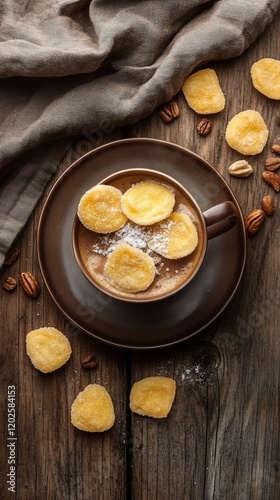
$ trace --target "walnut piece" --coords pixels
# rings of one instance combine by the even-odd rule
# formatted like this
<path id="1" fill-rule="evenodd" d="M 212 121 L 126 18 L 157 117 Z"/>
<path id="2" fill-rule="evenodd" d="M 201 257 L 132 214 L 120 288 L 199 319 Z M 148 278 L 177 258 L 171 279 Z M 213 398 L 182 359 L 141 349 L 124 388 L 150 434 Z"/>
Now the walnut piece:
<path id="1" fill-rule="evenodd" d="M 262 173 L 262 177 L 265 182 L 269 185 L 273 187 L 275 191 L 279 192 L 280 188 L 280 176 L 274 172 L 266 171 Z"/>
<path id="2" fill-rule="evenodd" d="M 12 291 L 16 288 L 17 284 L 17 283 L 16 279 L 12 277 L 9 277 L 5 279 L 3 283 L 3 288 L 7 291 Z"/>
<path id="3" fill-rule="evenodd" d="M 270 171 L 274 171 L 280 168 L 280 158 L 274 157 L 268 157 L 265 162 L 265 166 L 266 170 Z"/>
<path id="4" fill-rule="evenodd" d="M 267 195 L 263 197 L 261 201 L 261 207 L 264 212 L 269 216 L 273 214 L 274 213 L 276 208 L 275 206 L 275 202 L 272 196 L 268 195 Z"/>
<path id="5" fill-rule="evenodd" d="M 245 224 L 246 229 L 249 235 L 253 235 L 256 234 L 263 222 L 266 216 L 266 214 L 264 210 L 260 209 L 255 209 L 249 213 L 246 219 Z"/>
<path id="6" fill-rule="evenodd" d="M 17 248 L 13 248 L 8 254 L 4 261 L 3 266 L 9 266 L 14 262 L 15 262 L 19 255 L 19 250 Z"/>
<path id="7" fill-rule="evenodd" d="M 83 359 L 81 363 L 82 368 L 86 369 L 90 369 L 95 368 L 98 364 L 98 362 L 94 353 L 93 353 L 91 354 L 90 354 Z"/>
<path id="8" fill-rule="evenodd" d="M 247 177 L 253 173 L 253 169 L 246 160 L 239 160 L 230 165 L 228 169 L 230 175 L 237 177 Z"/>
<path id="9" fill-rule="evenodd" d="M 41 290 L 40 284 L 39 283 L 37 279 L 31 272 L 27 271 L 26 272 L 22 272 L 19 277 L 21 286 L 27 295 L 32 298 L 37 298 Z"/>
<path id="10" fill-rule="evenodd" d="M 161 107 L 159 113 L 160 118 L 166 123 L 170 123 L 171 122 L 180 115 L 180 111 L 177 102 L 173 99 L 172 99 Z"/>
<path id="11" fill-rule="evenodd" d="M 196 127 L 198 133 L 203 136 L 208 135 L 212 129 L 212 123 L 210 119 L 206 117 L 205 117 L 200 120 Z"/>
<path id="12" fill-rule="evenodd" d="M 271 151 L 275 153 L 280 154 L 280 144 L 273 144 L 271 148 Z"/>

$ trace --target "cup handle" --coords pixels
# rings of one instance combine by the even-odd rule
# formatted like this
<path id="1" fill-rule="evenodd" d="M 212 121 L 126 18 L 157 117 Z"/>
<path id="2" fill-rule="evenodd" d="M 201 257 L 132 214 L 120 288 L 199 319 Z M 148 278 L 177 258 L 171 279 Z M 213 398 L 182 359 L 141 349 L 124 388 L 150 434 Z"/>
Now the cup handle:
<path id="1" fill-rule="evenodd" d="M 232 228 L 236 224 L 237 218 L 237 209 L 234 203 L 230 201 L 225 201 L 203 212 L 203 215 L 206 223 L 208 239 L 214 238 L 222 234 Z"/>

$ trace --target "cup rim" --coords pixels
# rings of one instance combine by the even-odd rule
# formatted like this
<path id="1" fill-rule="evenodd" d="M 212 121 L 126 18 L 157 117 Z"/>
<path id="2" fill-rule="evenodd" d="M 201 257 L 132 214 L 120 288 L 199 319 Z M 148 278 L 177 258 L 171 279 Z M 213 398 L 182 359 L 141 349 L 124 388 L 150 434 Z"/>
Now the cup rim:
<path id="1" fill-rule="evenodd" d="M 177 293 L 190 283 L 200 269 L 205 257 L 208 245 L 207 227 L 202 210 L 195 199 L 191 194 L 186 187 L 170 175 L 154 169 L 146 168 L 131 168 L 117 171 L 107 176 L 94 185 L 105 184 L 109 184 L 124 176 L 141 174 L 149 177 L 149 175 L 157 177 L 171 186 L 175 186 L 192 204 L 199 219 L 199 225 L 203 232 L 202 236 L 203 242 L 198 261 L 195 266 L 193 272 L 184 280 L 166 292 L 162 292 L 158 295 L 147 296 L 143 297 L 138 292 L 124 295 L 122 291 L 115 288 L 115 291 L 111 291 L 94 279 L 85 264 L 81 256 L 78 245 L 78 238 L 79 228 L 83 226 L 76 212 L 73 220 L 71 237 L 73 250 L 76 262 L 79 268 L 88 281 L 98 290 L 108 296 L 121 302 L 142 303 L 148 303 L 155 302 L 169 298 Z"/>

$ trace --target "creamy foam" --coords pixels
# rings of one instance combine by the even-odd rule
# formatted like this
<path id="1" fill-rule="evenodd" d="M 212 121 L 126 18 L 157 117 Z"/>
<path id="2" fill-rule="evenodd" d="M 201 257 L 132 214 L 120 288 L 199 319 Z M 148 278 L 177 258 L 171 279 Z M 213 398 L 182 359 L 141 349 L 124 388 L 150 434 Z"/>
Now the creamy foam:
<path id="1" fill-rule="evenodd" d="M 183 286 L 193 274 L 200 263 L 204 254 L 204 246 L 205 230 L 201 219 L 201 215 L 193 204 L 179 188 L 172 186 L 176 200 L 174 211 L 186 213 L 190 216 L 197 229 L 198 235 L 198 245 L 192 254 L 186 257 L 174 260 L 167 259 L 152 251 L 148 247 L 145 237 L 145 229 L 128 222 L 124 228 L 114 233 L 103 235 L 87 230 L 77 219 L 76 224 L 76 236 L 79 256 L 82 265 L 97 287 L 110 294 L 116 295 L 120 298 L 145 300 L 150 299 L 152 300 L 167 294 L 172 294 Z M 156 268 L 156 276 L 153 282 L 147 290 L 136 293 L 127 293 L 118 289 L 108 280 L 104 274 L 104 268 L 108 255 L 115 247 L 119 243 L 124 241 L 146 252 L 153 258 Z M 142 176 L 130 176 L 129 177 L 118 179 L 110 183 L 124 192 L 134 183 L 143 180 Z"/>

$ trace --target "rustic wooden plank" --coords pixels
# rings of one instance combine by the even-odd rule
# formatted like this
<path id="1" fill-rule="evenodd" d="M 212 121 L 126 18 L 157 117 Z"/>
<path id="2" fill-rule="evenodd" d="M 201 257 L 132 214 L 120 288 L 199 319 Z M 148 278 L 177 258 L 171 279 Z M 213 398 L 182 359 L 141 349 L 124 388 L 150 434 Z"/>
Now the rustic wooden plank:
<path id="1" fill-rule="evenodd" d="M 156 137 L 181 145 L 197 153 L 213 165 L 224 177 L 237 197 L 244 215 L 254 208 L 259 208 L 262 195 L 271 194 L 277 199 L 278 212 L 265 223 L 258 235 L 248 240 L 248 257 L 245 273 L 237 294 L 220 318 L 193 340 L 167 350 L 145 354 L 132 353 L 132 382 L 151 375 L 166 375 L 176 379 L 177 391 L 175 402 L 168 418 L 161 421 L 136 415 L 132 416 L 133 441 L 132 446 L 132 490 L 134 499 L 172 498 L 185 499 L 279 499 L 280 470 L 279 453 L 279 394 L 280 372 L 279 368 L 280 346 L 277 324 L 279 316 L 279 279 L 277 270 L 279 265 L 279 197 L 261 178 L 265 158 L 270 155 L 270 147 L 273 142 L 279 142 L 280 130 L 277 124 L 280 114 L 279 102 L 270 100 L 252 88 L 250 73 L 250 66 L 261 57 L 279 58 L 280 43 L 277 34 L 280 24 L 280 15 L 244 54 L 234 60 L 206 65 L 216 69 L 227 100 L 225 111 L 212 117 L 213 129 L 207 137 L 199 137 L 195 129 L 199 117 L 187 107 L 181 93 L 178 98 L 181 116 L 169 125 L 163 124 L 157 114 L 130 129 L 132 136 Z M 231 163 L 244 157 L 228 147 L 224 138 L 226 124 L 233 115 L 245 109 L 256 109 L 262 114 L 270 131 L 269 141 L 262 154 L 248 158 L 255 171 L 250 179 L 236 179 L 229 176 L 227 169 Z"/>
<path id="2" fill-rule="evenodd" d="M 129 498 L 136 500 L 203 499 L 278 500 L 280 479 L 279 402 L 280 372 L 279 368 L 280 346 L 278 329 L 279 307 L 279 243 L 279 206 L 273 217 L 267 220 L 257 236 L 248 240 L 248 257 L 246 269 L 238 292 L 224 313 L 207 329 L 192 340 L 171 348 L 155 351 L 130 353 L 103 345 L 80 333 L 62 316 L 42 282 L 36 254 L 36 231 L 43 198 L 17 243 L 21 251 L 20 258 L 10 268 L 0 271 L 1 279 L 28 269 L 38 275 L 42 285 L 42 293 L 35 301 L 28 298 L 20 288 L 10 294 L 1 289 L 0 339 L 2 394 L 0 405 L 3 428 L 0 441 L 3 452 L 0 459 L 1 490 L 7 498 L 15 497 L 7 488 L 9 450 L 7 444 L 15 441 L 16 453 L 16 497 L 20 500 L 39 498 L 87 499 L 92 498 L 115 500 Z M 84 135 L 69 152 L 45 193 L 44 199 L 56 178 L 71 162 L 98 145 L 126 136 L 159 138 L 187 147 L 209 161 L 226 179 L 236 196 L 244 214 L 259 206 L 262 195 L 274 192 L 260 179 L 264 161 L 272 142 L 279 141 L 280 131 L 277 121 L 280 115 L 279 102 L 270 101 L 252 88 L 249 74 L 251 63 L 264 56 L 279 58 L 279 38 L 280 14 L 260 38 L 240 58 L 210 65 L 216 69 L 227 98 L 225 111 L 213 117 L 213 130 L 208 137 L 199 137 L 195 128 L 199 118 L 187 105 L 182 95 L 177 96 L 182 115 L 170 125 L 164 124 L 156 113 L 132 127 Z M 270 132 L 269 141 L 263 153 L 249 159 L 256 172 L 248 179 L 232 179 L 227 172 L 228 165 L 241 157 L 226 145 L 224 135 L 227 122 L 236 112 L 249 108 L 259 110 L 267 122 Z M 116 422 L 112 430 L 104 435 L 91 435 L 75 430 L 70 423 L 70 407 L 77 393 L 91 382 L 105 384 L 115 404 Z M 66 333 L 72 345 L 73 354 L 67 365 L 55 373 L 44 376 L 33 368 L 25 353 L 25 335 L 30 329 L 51 324 Z M 160 421 L 132 414 L 128 406 L 129 391 L 135 381 L 150 375 L 167 375 L 177 381 L 176 399 L 168 418 Z M 15 386 L 16 441 L 8 440 L 8 386 Z M 94 349 L 99 361 L 96 371 L 84 372 L 79 361 Z"/>
<path id="3" fill-rule="evenodd" d="M 8 275 L 18 276 L 19 272 L 28 270 L 38 276 L 43 289 L 37 300 L 30 299 L 19 286 L 14 292 L 4 292 L 1 285 L 1 322 L 2 384 L 4 396 L 1 406 L 2 419 L 6 426 L 1 438 L 4 452 L 1 456 L 2 484 L 1 490 L 7 499 L 16 496 L 8 491 L 6 482 L 9 465 L 7 463 L 7 389 L 9 385 L 15 386 L 16 438 L 16 490 L 18 499 L 42 498 L 46 499 L 63 498 L 75 499 L 79 498 L 122 499 L 126 496 L 126 462 L 127 448 L 126 411 L 126 353 L 106 346 L 93 340 L 68 322 L 57 308 L 44 285 L 40 274 L 36 252 L 36 236 L 38 220 L 43 202 L 55 179 L 54 178 L 18 242 L 21 257 L 8 269 L 1 271 L 1 280 Z M 104 385 L 111 395 L 115 408 L 116 420 L 113 431 L 98 435 L 79 431 L 70 424 L 70 408 L 77 394 L 89 383 L 98 383 Z M 55 372 L 45 375 L 34 369 L 26 354 L 25 343 L 26 332 L 42 326 L 54 326 L 65 333 L 70 341 L 73 353 L 68 363 L 63 367 Z M 56 177 L 78 156 L 95 146 L 88 139 L 82 138 L 69 152 L 58 171 Z M 92 351 L 96 354 L 98 365 L 94 370 L 84 370 L 81 366 L 81 360 Z M 102 138 L 103 143 L 120 137 L 118 130 L 113 137 L 108 135 Z"/>

